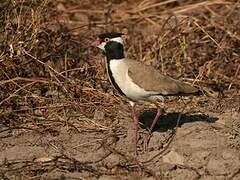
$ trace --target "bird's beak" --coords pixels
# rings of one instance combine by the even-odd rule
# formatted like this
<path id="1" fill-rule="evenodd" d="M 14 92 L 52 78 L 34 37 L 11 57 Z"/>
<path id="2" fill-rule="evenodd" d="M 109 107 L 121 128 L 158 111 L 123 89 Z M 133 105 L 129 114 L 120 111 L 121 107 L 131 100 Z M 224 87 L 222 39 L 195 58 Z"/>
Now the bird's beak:
<path id="1" fill-rule="evenodd" d="M 98 47 L 101 43 L 100 39 L 98 38 L 93 42 L 92 41 L 91 46 L 93 46 Z"/>

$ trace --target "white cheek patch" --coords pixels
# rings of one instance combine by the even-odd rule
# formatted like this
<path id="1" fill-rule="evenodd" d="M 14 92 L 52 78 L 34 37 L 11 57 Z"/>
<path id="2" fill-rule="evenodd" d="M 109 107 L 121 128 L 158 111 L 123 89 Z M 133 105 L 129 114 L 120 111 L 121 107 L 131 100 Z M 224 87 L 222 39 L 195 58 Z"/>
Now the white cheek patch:
<path id="1" fill-rule="evenodd" d="M 99 48 L 103 50 L 104 52 L 105 50 L 105 48 L 106 42 L 103 42 L 97 46 Z"/>

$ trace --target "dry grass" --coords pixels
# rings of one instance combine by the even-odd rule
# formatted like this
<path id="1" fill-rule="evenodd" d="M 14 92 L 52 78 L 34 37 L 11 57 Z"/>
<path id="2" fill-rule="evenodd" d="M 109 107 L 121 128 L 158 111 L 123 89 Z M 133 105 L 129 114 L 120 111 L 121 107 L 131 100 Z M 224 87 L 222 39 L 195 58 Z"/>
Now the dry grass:
<path id="1" fill-rule="evenodd" d="M 211 1 L 205 0 L 194 1 L 188 0 L 180 2 L 173 0 L 167 0 L 159 2 L 152 0 L 126 2 L 119 0 L 106 2 L 98 1 L 85 1 L 81 4 L 77 1 L 32 1 L 28 0 L 18 1 L 8 0 L 0 3 L 0 31 L 2 35 L 0 39 L 0 120 L 1 133 L 7 131 L 15 131 L 19 134 L 30 130 L 42 133 L 60 134 L 62 126 L 74 131 L 110 131 L 120 108 L 128 108 L 112 90 L 107 81 L 103 68 L 103 64 L 97 51 L 89 47 L 89 43 L 99 32 L 112 30 L 125 32 L 126 50 L 129 58 L 137 58 L 158 68 L 160 72 L 194 83 L 203 88 L 206 94 L 210 96 L 223 95 L 228 98 L 239 94 L 240 82 L 240 28 L 240 1 L 215 0 Z M 104 113 L 100 121 L 96 121 L 92 118 L 96 115 L 97 110 Z"/>

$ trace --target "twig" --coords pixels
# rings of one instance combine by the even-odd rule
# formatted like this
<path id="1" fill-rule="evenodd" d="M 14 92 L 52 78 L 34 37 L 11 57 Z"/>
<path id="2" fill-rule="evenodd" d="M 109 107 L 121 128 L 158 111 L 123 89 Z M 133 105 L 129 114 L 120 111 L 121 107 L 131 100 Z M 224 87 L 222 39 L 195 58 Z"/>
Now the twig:
<path id="1" fill-rule="evenodd" d="M 49 81 L 48 79 L 38 78 L 28 78 L 20 77 L 16 77 L 11 79 L 6 80 L 2 80 L 0 81 L 0 85 L 3 85 L 11 82 L 18 81 L 25 81 L 36 82 L 34 83 L 38 82 L 46 84 L 54 83 L 53 84 L 59 85 L 58 83 L 51 81 L 53 82 L 49 82 Z"/>
<path id="2" fill-rule="evenodd" d="M 234 11 L 237 6 L 238 8 L 238 6 L 240 2 L 240 0 L 238 0 L 232 7 L 231 9 L 225 17 L 226 18 L 230 17 L 231 15 Z"/>
<path id="3" fill-rule="evenodd" d="M 168 0 L 166 1 L 157 3 L 144 7 L 141 8 L 136 10 L 132 10 L 131 13 L 136 13 L 147 10 L 153 8 L 164 5 L 174 2 L 179 1 L 177 0 Z"/>
<path id="4" fill-rule="evenodd" d="M 193 23 L 205 33 L 217 46 L 218 48 L 224 51 L 223 49 L 219 44 L 209 33 L 205 31 L 205 29 L 200 26 L 196 21 L 195 19 L 193 22 Z"/>
<path id="5" fill-rule="evenodd" d="M 240 41 L 240 36 L 239 36 L 235 33 L 234 33 L 229 30 L 224 26 L 221 25 L 216 22 L 215 22 L 212 20 L 210 20 L 213 25 L 225 32 L 232 38 L 236 39 L 236 40 Z"/>
<path id="6" fill-rule="evenodd" d="M 228 90 L 230 90 L 232 85 L 234 81 L 234 78 L 237 78 L 240 68 L 240 64 L 239 64 L 235 73 L 234 77 L 233 77 L 231 82 L 228 87 Z M 236 81 L 237 83 L 237 80 Z"/>
<path id="7" fill-rule="evenodd" d="M 0 104 L 1 105 L 8 100 L 15 96 L 16 96 L 16 94 L 27 87 L 32 85 L 36 83 L 37 82 L 33 82 L 29 83 L 18 89 L 11 94 L 6 98 L 1 101 Z"/>
<path id="8" fill-rule="evenodd" d="M 182 13 L 186 13 L 190 11 L 197 9 L 195 8 L 200 8 L 200 6 L 208 6 L 218 4 L 222 4 L 220 5 L 226 4 L 224 5 L 229 4 L 233 4 L 230 2 L 219 0 L 214 0 L 216 1 L 211 0 L 209 1 L 205 1 L 201 2 L 188 5 L 177 7 L 176 9 L 172 9 L 173 12 L 178 15 Z"/>

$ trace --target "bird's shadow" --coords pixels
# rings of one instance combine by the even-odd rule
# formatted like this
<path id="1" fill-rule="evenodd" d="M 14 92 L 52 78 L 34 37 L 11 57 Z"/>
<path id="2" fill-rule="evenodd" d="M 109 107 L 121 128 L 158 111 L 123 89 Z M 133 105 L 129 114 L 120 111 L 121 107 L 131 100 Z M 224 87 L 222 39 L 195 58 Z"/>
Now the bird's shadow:
<path id="1" fill-rule="evenodd" d="M 176 112 L 166 113 L 164 112 L 160 117 L 153 130 L 153 131 L 164 132 L 168 130 L 168 129 L 172 129 L 176 127 L 180 112 Z M 192 114 L 183 113 L 181 116 L 179 123 L 179 127 L 186 123 L 190 123 L 198 121 L 202 121 L 210 123 L 213 123 L 219 119 L 215 117 L 210 117 L 209 115 L 201 114 Z M 143 111 L 139 116 L 139 120 L 141 128 L 145 128 L 146 129 L 150 127 L 155 116 L 157 112 L 157 110 L 153 108 Z"/>

